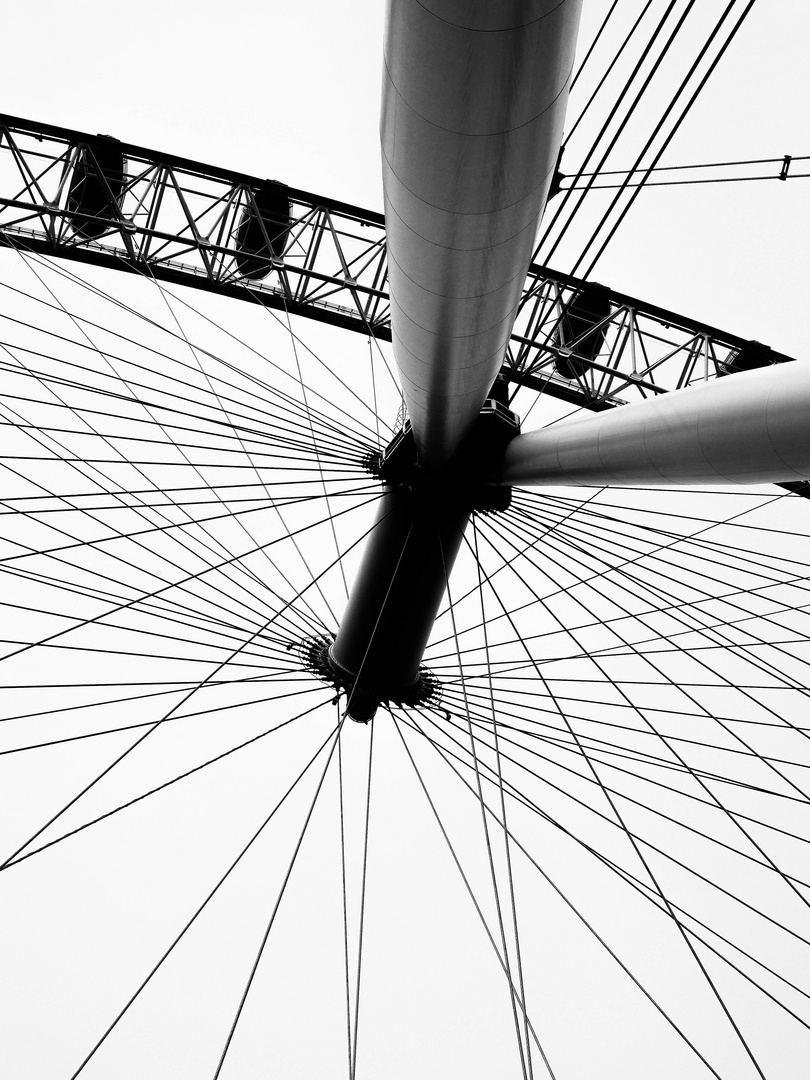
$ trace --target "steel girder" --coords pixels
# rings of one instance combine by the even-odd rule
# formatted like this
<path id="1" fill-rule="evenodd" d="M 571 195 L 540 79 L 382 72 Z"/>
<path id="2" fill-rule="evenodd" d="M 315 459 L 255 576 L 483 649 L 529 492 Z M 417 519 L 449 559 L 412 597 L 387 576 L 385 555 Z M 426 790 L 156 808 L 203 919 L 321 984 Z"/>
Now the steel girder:
<path id="1" fill-rule="evenodd" d="M 272 182 L 102 137 L 101 146 L 115 145 L 123 162 L 123 171 L 103 187 L 110 160 L 98 151 L 101 137 L 0 114 L 0 236 L 10 247 L 115 268 L 255 302 L 383 339 L 391 340 L 384 219 L 381 214 L 279 184 L 290 211 L 284 229 L 272 216 L 262 217 L 261 195 Z M 502 371 L 511 383 L 528 385 L 571 404 L 598 411 L 712 379 L 719 375 L 788 359 L 762 345 L 610 289 L 599 290 L 577 278 L 532 263 L 524 285 Z M 75 179 L 96 175 L 104 213 L 83 211 Z M 244 227 L 245 220 L 253 224 L 253 242 L 246 248 Z"/>

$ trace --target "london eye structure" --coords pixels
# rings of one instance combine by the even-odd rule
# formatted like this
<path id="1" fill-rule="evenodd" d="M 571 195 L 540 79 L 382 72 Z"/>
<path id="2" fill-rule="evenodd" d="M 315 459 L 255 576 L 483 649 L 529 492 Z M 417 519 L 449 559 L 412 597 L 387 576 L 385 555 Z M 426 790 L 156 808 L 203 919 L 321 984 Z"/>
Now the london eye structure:
<path id="1" fill-rule="evenodd" d="M 734 0 L 711 11 L 688 0 L 602 5 L 580 4 L 392 0 L 387 11 L 285 13 L 248 4 L 180 27 L 155 12 L 120 37 L 90 4 L 75 25 L 41 28 L 52 106 L 36 120 L 20 93 L 0 119 L 2 654 L 0 661 L 4 1051 L 11 1077 L 514 1076 L 797 1077 L 808 1061 L 810 920 L 807 551 L 810 442 L 801 277 L 805 162 L 793 113 L 803 12 Z M 382 54 L 382 185 L 352 192 L 336 158 L 364 164 Z M 166 109 L 166 148 L 158 113 L 126 116 L 130 99 Z M 285 156 L 315 146 L 312 166 Z"/>

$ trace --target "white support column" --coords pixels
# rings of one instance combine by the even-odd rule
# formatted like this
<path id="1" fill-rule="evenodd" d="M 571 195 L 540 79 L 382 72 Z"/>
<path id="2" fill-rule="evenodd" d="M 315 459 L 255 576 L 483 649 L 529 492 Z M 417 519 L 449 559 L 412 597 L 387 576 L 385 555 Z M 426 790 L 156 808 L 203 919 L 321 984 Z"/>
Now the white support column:
<path id="1" fill-rule="evenodd" d="M 389 0 L 385 52 L 381 130 L 394 351 L 422 464 L 433 469 L 449 459 L 473 424 L 502 362 L 559 151 L 582 0 L 489 0 L 483 4 L 456 0 Z"/>
<path id="2" fill-rule="evenodd" d="M 810 479 L 810 363 L 796 361 L 733 375 L 595 415 L 581 417 L 516 437 L 508 446 L 496 476 L 500 483 L 514 485 L 704 485 L 778 483 Z"/>

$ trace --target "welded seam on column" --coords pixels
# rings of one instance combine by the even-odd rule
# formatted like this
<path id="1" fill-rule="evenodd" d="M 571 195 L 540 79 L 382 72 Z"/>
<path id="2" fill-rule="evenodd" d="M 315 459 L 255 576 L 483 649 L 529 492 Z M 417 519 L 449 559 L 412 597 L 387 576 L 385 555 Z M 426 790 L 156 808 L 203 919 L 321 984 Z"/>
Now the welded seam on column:
<path id="1" fill-rule="evenodd" d="M 535 115 L 522 123 L 510 128 L 495 130 L 487 132 L 473 132 L 445 127 L 436 123 L 423 114 L 410 103 L 399 90 L 392 76 L 384 55 L 384 66 L 389 85 L 399 99 L 411 112 L 425 123 L 436 130 L 471 139 L 485 139 L 496 138 L 516 132 L 533 124 L 553 107 L 568 88 L 574 65 L 573 60 L 563 84 L 546 106 Z M 383 156 L 385 151 L 383 146 Z"/>
<path id="2" fill-rule="evenodd" d="M 495 356 L 500 354 L 503 350 L 501 345 L 485 358 L 475 361 L 473 364 L 469 365 L 469 369 L 473 369 L 477 368 L 488 360 Z M 401 348 L 406 352 L 424 368 L 430 366 L 424 358 L 418 357 L 407 348 L 407 346 L 401 345 Z M 453 337 L 452 341 L 461 340 Z M 411 384 L 415 386 L 420 384 Z M 454 394 L 448 396 L 457 396 Z"/>
<path id="3" fill-rule="evenodd" d="M 462 303 L 480 299 L 495 295 L 516 282 L 518 278 L 523 279 L 522 269 L 510 278 L 497 284 L 495 288 L 488 291 L 461 296 L 437 292 L 428 288 L 415 279 L 405 271 L 400 262 L 388 251 L 388 262 L 395 264 L 398 270 L 403 276 L 423 293 L 443 299 L 455 301 Z M 494 250 L 501 245 L 491 245 L 486 247 L 471 250 L 487 253 Z M 445 248 L 444 250 L 456 251 L 467 249 Z M 404 311 L 404 307 L 395 300 L 400 311 Z M 426 328 L 423 328 L 428 332 L 433 333 Z M 516 302 L 521 297 L 517 296 Z"/>
<path id="4" fill-rule="evenodd" d="M 507 27 L 485 30 L 454 22 L 435 13 L 420 0 L 412 0 L 415 4 L 436 20 L 445 24 L 473 33 L 489 34 L 514 32 L 541 22 L 566 4 L 570 0 L 562 0 L 547 12 L 528 22 Z"/>
<path id="5" fill-rule="evenodd" d="M 460 219 L 479 218 L 490 218 L 495 214 L 503 213 L 528 201 L 543 185 L 547 179 L 555 170 L 554 166 L 543 174 L 541 181 L 524 195 L 514 201 L 492 210 L 466 212 L 448 209 L 427 201 L 410 188 L 400 179 L 387 157 L 385 159 L 398 184 L 421 204 L 447 216 Z M 502 244 L 512 240 L 530 227 L 531 222 L 499 244 L 478 248 L 459 248 L 441 244 L 413 229 L 398 212 L 393 205 L 389 195 L 389 208 L 404 226 L 414 235 L 438 248 L 453 251 L 468 251 L 472 252 L 490 250 L 494 250 Z"/>

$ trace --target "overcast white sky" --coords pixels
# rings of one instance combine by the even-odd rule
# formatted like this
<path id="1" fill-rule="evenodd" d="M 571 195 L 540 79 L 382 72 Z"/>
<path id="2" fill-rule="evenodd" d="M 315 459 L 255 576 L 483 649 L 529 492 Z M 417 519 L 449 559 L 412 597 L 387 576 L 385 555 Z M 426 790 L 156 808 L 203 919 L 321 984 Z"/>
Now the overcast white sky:
<path id="1" fill-rule="evenodd" d="M 5 112 L 95 132 L 256 173 L 377 210 L 382 204 L 377 142 L 380 50 L 385 4 L 371 0 L 344 5 L 310 0 L 296 4 L 233 2 L 224 10 L 220 3 L 149 2 L 130 13 L 111 14 L 108 6 L 89 2 L 67 6 L 33 2 L 6 13 L 9 54 L 4 62 Z M 641 200 L 598 274 L 607 283 L 791 351 L 808 342 L 798 338 L 791 286 L 807 275 L 807 255 L 804 183 L 732 185 L 651 192 Z M 759 0 L 668 157 L 671 164 L 807 153 L 803 122 L 808 80 L 800 49 L 807 38 L 810 13 L 802 0 Z M 582 35 L 602 19 L 610 4 L 585 2 Z"/>
<path id="2" fill-rule="evenodd" d="M 3 112 L 101 134 L 288 183 L 378 211 L 382 205 L 377 128 L 384 4 L 380 0 L 275 2 L 148 0 L 128 8 L 84 0 L 59 5 L 33 0 L 4 12 Z M 642 195 L 593 276 L 605 284 L 804 358 L 810 355 L 806 294 L 810 268 L 810 179 L 651 190 Z M 368 971 L 400 973 L 386 999 L 367 1002 L 367 1023 L 385 1034 L 370 1042 L 357 1079 L 421 1075 L 479 1077 L 513 1074 L 502 1069 L 510 1022 L 503 999 L 490 1007 L 488 989 L 501 977 L 485 948 L 478 951 L 480 988 L 470 983 L 461 962 L 476 919 L 458 913 L 457 881 L 439 843 L 423 847 L 431 822 L 402 820 L 389 790 L 379 811 L 403 865 L 428 867 L 434 887 L 401 898 L 391 923 L 374 922 L 370 932 L 377 949 Z M 42 921 L 43 943 L 30 959 L 12 938 L 10 953 L 21 966 L 7 990 L 30 1023 L 8 1074 L 11 1080 L 62 1080 L 76 1066 L 71 1031 L 85 1023 L 86 1001 L 103 1016 L 106 998 L 117 1001 L 129 991 L 151 924 L 162 948 L 207 879 L 203 854 L 225 860 L 232 829 L 246 828 L 259 802 L 249 802 L 225 822 L 212 811 L 203 836 L 157 853 L 124 828 L 116 845 L 143 843 L 138 858 L 154 857 L 146 905 L 166 883 L 155 913 L 143 918 L 123 954 L 120 977 L 104 968 L 104 953 L 121 947 L 120 920 L 99 927 L 91 986 L 71 998 L 72 973 L 81 984 L 86 947 L 59 934 L 63 898 L 76 921 L 87 885 L 101 907 L 131 904 L 132 884 L 121 871 L 111 881 L 89 852 L 77 871 L 66 851 L 52 873 L 32 880 L 9 910 L 14 921 L 30 904 Z M 666 159 L 671 164 L 808 154 L 810 5 L 798 0 L 759 0 L 723 65 L 709 84 Z M 316 899 L 327 871 L 336 878 L 336 846 L 325 843 L 334 822 L 321 825 L 323 843 L 302 866 L 293 905 L 305 918 L 291 918 L 279 948 L 278 969 L 296 973 L 290 983 L 265 987 L 255 1031 L 223 1078 L 303 1080 L 346 1076 L 329 1047 L 341 1046 L 343 1017 L 330 998 L 343 946 L 321 922 Z M 559 1080 L 593 1077 L 709 1076 L 666 1042 L 656 1015 L 623 1003 L 599 954 L 562 935 L 563 919 L 532 959 L 544 970 L 557 970 L 537 1014 L 554 1018 Z M 211 1077 L 211 1046 L 221 1046 L 216 990 L 221 981 L 232 998 L 263 917 L 253 889 L 273 890 L 258 868 L 245 873 L 240 896 L 210 932 L 228 943 L 218 954 L 203 951 L 169 976 L 149 1009 L 139 1013 L 117 1047 L 121 1063 L 103 1058 L 87 1077 Z M 784 1057 L 774 1052 L 768 1079 L 789 1080 L 806 1067 L 795 1042 L 770 1018 L 759 1042 L 785 1045 Z M 335 361 L 357 359 L 359 341 L 306 325 L 301 332 Z M 620 946 L 654 978 L 661 974 L 654 947 L 635 940 L 631 925 L 612 922 Z M 699 1016 L 685 977 L 673 994 L 710 1046 L 713 1021 Z M 747 1075 L 724 1036 L 716 1045 L 728 1080 Z M 608 8 L 607 0 L 584 0 L 583 35 L 587 39 Z M 362 729 L 352 729 L 359 757 L 346 764 L 361 789 Z M 619 1058 L 610 1033 L 621 1028 L 636 1033 Z M 526 879 L 527 908 L 540 911 L 542 889 Z M 182 1055 L 172 1042 L 180 1023 L 193 1033 Z M 623 900 L 603 881 L 605 907 L 619 913 Z M 58 950 L 58 980 L 48 986 L 50 949 Z M 403 885 L 392 878 L 378 893 L 394 899 Z M 572 881 L 587 882 L 587 868 L 570 865 Z M 555 850 L 548 857 L 562 868 L 570 856 Z M 423 952 L 412 949 L 409 931 L 419 936 Z M 455 942 L 447 928 L 464 925 Z M 393 737 L 380 753 L 394 754 Z"/>

